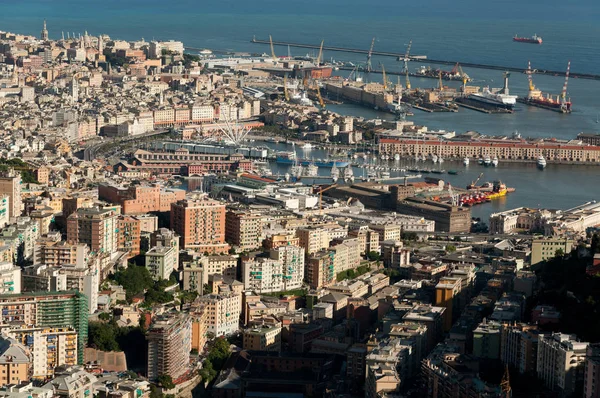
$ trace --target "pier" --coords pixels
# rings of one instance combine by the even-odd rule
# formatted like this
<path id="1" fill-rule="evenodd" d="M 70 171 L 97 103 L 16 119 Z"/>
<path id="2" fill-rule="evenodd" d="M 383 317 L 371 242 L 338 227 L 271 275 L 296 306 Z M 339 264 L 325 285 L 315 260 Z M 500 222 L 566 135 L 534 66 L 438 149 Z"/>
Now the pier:
<path id="1" fill-rule="evenodd" d="M 463 62 L 455 60 L 440 60 L 430 59 L 426 56 L 418 55 L 411 55 L 407 58 L 412 61 L 418 61 L 425 63 L 447 65 L 454 65 L 458 63 L 463 67 L 469 67 L 473 68 L 497 70 L 524 73 L 526 68 L 475 63 L 467 62 Z M 362 54 L 368 54 L 369 50 L 344 47 L 323 46 L 323 51 L 332 51 Z M 272 41 L 273 45 L 301 48 L 315 49 L 319 50 L 322 46 L 317 45 L 279 41 Z M 580 78 L 585 79 L 600 80 L 600 74 L 589 74 L 570 71 L 570 78 Z M 372 55 L 384 56 L 398 58 L 404 58 L 406 54 L 386 51 L 377 51 L 373 50 Z M 565 71 L 555 71 L 538 68 L 536 74 L 559 76 L 565 76 Z M 263 44 L 270 45 L 270 41 L 253 38 L 251 42 L 257 44 Z"/>

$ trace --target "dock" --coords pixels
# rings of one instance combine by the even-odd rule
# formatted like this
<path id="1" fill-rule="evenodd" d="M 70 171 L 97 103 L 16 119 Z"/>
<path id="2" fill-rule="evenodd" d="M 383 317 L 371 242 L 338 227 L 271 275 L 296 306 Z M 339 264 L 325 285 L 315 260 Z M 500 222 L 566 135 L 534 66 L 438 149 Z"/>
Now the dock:
<path id="1" fill-rule="evenodd" d="M 507 71 L 520 73 L 524 73 L 526 68 L 475 63 L 469 62 L 463 62 L 455 60 L 440 60 L 430 59 L 423 55 L 412 55 L 407 58 L 412 61 L 419 61 L 423 63 L 446 65 L 454 65 L 458 63 L 463 67 Z M 319 50 L 321 48 L 320 44 L 309 44 L 279 41 L 272 41 L 273 45 L 289 47 L 313 49 Z M 345 47 L 329 46 L 323 46 L 323 51 L 331 51 L 362 54 L 368 54 L 370 50 Z M 569 76 L 572 78 L 580 78 L 585 79 L 600 80 L 600 74 L 579 73 L 570 71 Z M 373 50 L 372 55 L 392 57 L 404 59 L 405 54 L 401 53 L 386 51 L 377 51 Z M 559 76 L 565 76 L 565 71 L 556 71 L 537 68 L 536 74 Z M 250 43 L 270 45 L 270 41 L 253 38 Z"/>

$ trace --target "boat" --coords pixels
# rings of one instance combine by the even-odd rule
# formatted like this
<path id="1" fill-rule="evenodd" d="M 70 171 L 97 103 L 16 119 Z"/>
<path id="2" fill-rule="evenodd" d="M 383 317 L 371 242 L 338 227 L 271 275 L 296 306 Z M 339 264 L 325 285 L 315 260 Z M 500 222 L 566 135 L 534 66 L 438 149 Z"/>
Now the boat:
<path id="1" fill-rule="evenodd" d="M 443 159 L 440 155 L 438 158 L 438 162 L 439 164 L 443 163 L 444 160 Z"/>
<path id="2" fill-rule="evenodd" d="M 543 169 L 546 167 L 547 163 L 545 157 L 542 155 L 540 155 L 537 159 L 536 163 L 539 168 Z"/>
<path id="3" fill-rule="evenodd" d="M 490 166 L 492 161 L 491 160 L 491 159 L 489 155 L 485 155 L 483 163 L 485 167 Z"/>
<path id="4" fill-rule="evenodd" d="M 478 164 L 481 165 L 485 164 L 484 163 L 484 159 L 480 157 L 478 160 Z"/>
<path id="5" fill-rule="evenodd" d="M 316 166 L 313 162 L 306 167 L 304 171 L 304 175 L 308 177 L 316 177 L 318 174 L 318 166 Z"/>
<path id="6" fill-rule="evenodd" d="M 438 161 L 438 156 L 434 154 L 433 156 L 432 154 L 432 159 L 433 163 L 437 163 Z"/>
<path id="7" fill-rule="evenodd" d="M 467 98 L 490 106 L 512 110 L 516 103 L 517 96 L 513 95 L 505 94 L 498 92 L 492 92 L 489 87 L 484 87 L 480 93 L 470 94 Z"/>
<path id="8" fill-rule="evenodd" d="M 308 98 L 305 92 L 300 93 L 302 94 L 298 93 L 294 94 L 291 98 L 291 102 L 301 105 L 306 106 L 311 106 L 313 105 L 313 101 Z"/>
<path id="9" fill-rule="evenodd" d="M 331 170 L 331 177 L 334 183 L 339 179 L 339 170 L 334 164 Z"/>
<path id="10" fill-rule="evenodd" d="M 517 99 L 517 101 L 528 105 L 563 113 L 572 113 L 572 104 L 571 99 L 566 96 L 567 85 L 566 81 L 562 93 L 558 95 L 546 94 L 534 86 L 532 75 L 536 72 L 531 69 L 531 62 L 528 63 L 528 68 L 525 72 L 528 78 L 528 93 L 526 97 Z M 568 79 L 569 69 L 570 71 L 570 61 L 567 66 L 567 70 L 566 75 Z"/>
<path id="11" fill-rule="evenodd" d="M 397 161 L 401 160 L 400 159 L 400 154 L 396 153 L 394 156 L 394 160 Z"/>
<path id="12" fill-rule="evenodd" d="M 453 170 L 449 170 L 448 173 L 450 175 L 458 175 L 459 173 L 459 171 Z"/>
<path id="13" fill-rule="evenodd" d="M 499 163 L 499 160 L 497 156 L 494 156 L 493 160 L 492 158 L 492 163 L 491 163 L 493 167 L 497 167 Z"/>
<path id="14" fill-rule="evenodd" d="M 542 37 L 536 35 L 535 33 L 532 37 L 528 38 L 524 37 L 520 37 L 517 35 L 513 36 L 513 41 L 518 42 L 534 44 L 542 44 L 542 41 L 543 43 Z"/>
<path id="15" fill-rule="evenodd" d="M 313 149 L 313 145 L 310 143 L 305 143 L 302 147 L 303 150 L 311 150 Z"/>
<path id="16" fill-rule="evenodd" d="M 432 170 L 431 173 L 436 174 L 444 174 L 445 172 L 445 170 L 441 169 L 443 170 Z"/>
<path id="17" fill-rule="evenodd" d="M 351 166 L 346 166 L 343 173 L 344 179 L 346 181 L 354 181 L 354 176 L 353 171 Z"/>
<path id="18" fill-rule="evenodd" d="M 467 157 L 466 156 L 463 160 L 463 165 L 468 166 L 470 162 L 470 159 Z"/>
<path id="19" fill-rule="evenodd" d="M 303 174 L 303 168 L 302 166 L 298 164 L 295 164 L 291 167 L 290 172 L 290 173 L 293 177 L 298 178 L 302 176 Z"/>
<path id="20" fill-rule="evenodd" d="M 380 176 L 381 176 L 382 179 L 388 179 L 390 178 L 390 174 L 391 173 L 383 171 L 385 172 L 381 172 Z"/>
<path id="21" fill-rule="evenodd" d="M 340 160 L 319 160 L 313 163 L 318 167 L 329 168 L 335 166 L 339 168 L 348 166 L 349 162 Z M 295 156 L 291 156 L 286 153 L 279 153 L 276 157 L 276 163 L 286 165 L 291 165 L 295 164 L 297 160 Z M 301 159 L 297 162 L 302 166 L 307 166 L 311 164 L 311 160 L 305 159 Z"/>

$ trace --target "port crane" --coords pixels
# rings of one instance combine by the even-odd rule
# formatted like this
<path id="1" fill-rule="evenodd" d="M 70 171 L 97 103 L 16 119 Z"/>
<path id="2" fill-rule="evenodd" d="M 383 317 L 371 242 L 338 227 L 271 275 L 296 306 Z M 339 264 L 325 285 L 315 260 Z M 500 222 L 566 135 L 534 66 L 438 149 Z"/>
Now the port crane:
<path id="1" fill-rule="evenodd" d="M 408 73 L 408 61 L 410 60 L 409 56 L 412 44 L 412 40 L 410 40 L 407 46 L 406 53 L 405 51 L 404 57 L 399 57 L 398 60 L 403 62 L 403 67 L 402 72 L 404 73 Z"/>
<path id="2" fill-rule="evenodd" d="M 275 54 L 274 47 L 271 34 L 270 36 L 269 34 L 269 38 L 271 54 L 273 60 L 276 61 L 278 60 Z"/>
<path id="3" fill-rule="evenodd" d="M 570 61 L 569 59 L 565 76 L 565 79 L 563 87 L 561 94 L 561 112 L 566 113 L 568 109 L 567 108 L 567 101 L 566 97 L 570 68 Z"/>
<path id="4" fill-rule="evenodd" d="M 322 59 L 323 51 L 324 40 L 321 41 L 319 52 L 318 55 L 316 62 L 316 65 L 320 67 Z"/>
<path id="5" fill-rule="evenodd" d="M 409 78 L 409 73 L 407 70 L 405 74 L 406 78 L 406 87 L 407 91 L 410 91 L 411 87 L 410 81 Z"/>
<path id="6" fill-rule="evenodd" d="M 474 182 L 473 180 L 471 184 L 467 186 L 467 189 L 472 189 L 476 187 L 476 185 L 480 180 L 483 176 L 485 174 L 483 173 L 482 172 Z"/>
<path id="7" fill-rule="evenodd" d="M 320 189 L 318 192 L 314 192 L 319 195 L 319 205 L 320 215 L 324 215 L 323 214 L 322 197 L 324 192 L 328 191 L 338 186 L 338 184 L 333 184 L 325 188 Z"/>
<path id="8" fill-rule="evenodd" d="M 372 65 L 371 61 L 372 55 L 373 50 L 375 41 L 375 37 L 373 37 L 368 54 L 367 55 L 366 67 L 365 68 L 366 72 L 369 73 L 372 71 Z"/>

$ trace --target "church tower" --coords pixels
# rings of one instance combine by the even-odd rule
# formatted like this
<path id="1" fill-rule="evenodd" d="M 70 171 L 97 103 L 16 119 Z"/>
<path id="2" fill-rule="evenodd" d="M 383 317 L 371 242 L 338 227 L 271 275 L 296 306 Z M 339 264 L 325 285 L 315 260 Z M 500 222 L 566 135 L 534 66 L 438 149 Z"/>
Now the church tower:
<path id="1" fill-rule="evenodd" d="M 43 28 L 41 32 L 41 36 L 40 37 L 42 41 L 47 41 L 48 39 L 48 32 L 46 24 L 46 20 L 44 20 L 43 24 Z"/>

